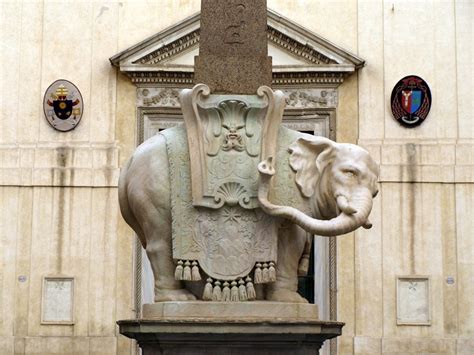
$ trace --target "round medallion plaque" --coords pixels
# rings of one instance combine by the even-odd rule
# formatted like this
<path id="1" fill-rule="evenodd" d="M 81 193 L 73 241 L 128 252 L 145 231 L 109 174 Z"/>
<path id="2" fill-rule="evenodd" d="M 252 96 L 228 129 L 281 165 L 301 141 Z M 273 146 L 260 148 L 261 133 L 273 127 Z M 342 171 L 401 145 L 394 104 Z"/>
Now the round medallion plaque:
<path id="1" fill-rule="evenodd" d="M 409 75 L 397 82 L 392 91 L 391 98 L 391 108 L 394 118 L 402 125 L 409 128 L 419 126 L 425 119 L 430 111 L 431 103 L 431 93 L 428 84 L 420 77 L 413 75 Z"/>
<path id="2" fill-rule="evenodd" d="M 49 124 L 56 130 L 65 132 L 74 129 L 79 123 L 82 117 L 83 111 L 83 101 L 82 96 L 78 88 L 72 83 L 67 80 L 60 79 L 52 83 L 45 92 L 43 104 L 44 112 L 46 118 Z"/>

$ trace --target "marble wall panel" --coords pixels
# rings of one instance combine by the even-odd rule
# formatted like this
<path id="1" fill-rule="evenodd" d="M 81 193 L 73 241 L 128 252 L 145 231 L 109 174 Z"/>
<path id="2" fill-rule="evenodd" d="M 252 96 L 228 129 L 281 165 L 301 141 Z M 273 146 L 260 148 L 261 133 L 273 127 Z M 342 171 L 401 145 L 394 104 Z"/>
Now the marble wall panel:
<path id="1" fill-rule="evenodd" d="M 34 211 L 33 210 L 33 188 L 18 188 L 18 205 L 17 216 L 13 219 L 18 221 L 18 228 L 16 236 L 17 241 L 16 250 L 15 297 L 15 307 L 12 313 L 15 315 L 14 332 L 15 336 L 26 336 L 28 333 L 28 322 L 29 294 L 31 259 L 32 228 Z"/>
<path id="2" fill-rule="evenodd" d="M 458 282 L 457 287 L 459 291 L 458 295 L 459 323 L 459 336 L 462 338 L 474 338 L 474 299 L 471 297 L 474 293 L 474 237 L 473 239 L 474 224 L 472 216 L 474 215 L 474 184 L 460 184 L 456 186 L 456 217 L 457 239 Z"/>
<path id="3" fill-rule="evenodd" d="M 358 72 L 359 82 L 358 90 L 359 112 L 359 139 L 380 139 L 384 137 L 384 121 L 385 107 L 384 84 L 384 67 L 383 16 L 383 2 L 363 1 L 358 1 L 358 13 L 365 14 L 358 17 L 358 55 L 366 61 L 364 68 Z"/>
<path id="4" fill-rule="evenodd" d="M 89 341 L 89 355 L 115 355 L 116 353 L 117 341 L 117 337 L 91 337 Z"/>
<path id="5" fill-rule="evenodd" d="M 342 336 L 338 338 L 338 343 L 342 347 L 339 351 L 346 353 L 352 352 L 352 339 L 355 334 L 356 313 L 355 302 L 355 272 L 354 261 L 355 257 L 354 246 L 354 233 L 350 233 L 337 238 L 337 292 L 336 296 L 337 306 L 337 319 L 343 319 L 346 324 L 343 329 Z"/>
<path id="6" fill-rule="evenodd" d="M 77 355 L 89 355 L 89 338 L 85 337 L 65 336 L 60 337 L 58 336 L 51 336 L 49 337 L 29 337 L 25 339 L 25 354 L 52 355 L 63 355 L 65 351 Z"/>
<path id="7" fill-rule="evenodd" d="M 134 280 L 133 261 L 133 241 L 135 237 L 134 233 L 125 222 L 121 216 L 119 211 L 116 211 L 117 217 L 117 229 L 116 233 L 117 243 L 117 276 L 115 281 L 116 285 L 116 295 L 115 304 L 116 310 L 115 319 L 131 319 L 135 317 L 134 306 L 133 288 L 135 283 L 129 280 Z M 117 354 L 130 354 L 132 341 L 121 335 L 117 335 Z"/>
<path id="8" fill-rule="evenodd" d="M 89 291 L 88 334 L 94 336 L 115 335 L 115 305 L 113 301 L 116 297 L 116 284 L 115 282 L 117 270 L 117 250 L 116 223 L 118 204 L 117 191 L 114 189 L 94 189 L 92 196 L 92 203 L 91 212 L 93 217 L 91 221 L 91 234 L 94 238 L 91 242 L 91 248 L 89 270 Z M 102 216 L 102 218 L 97 218 L 97 216 Z"/>
<path id="9" fill-rule="evenodd" d="M 456 354 L 456 341 L 453 339 L 441 339 L 419 338 L 386 338 L 382 340 L 382 354 L 386 355 L 405 354 L 437 354 L 452 355 Z"/>
<path id="10" fill-rule="evenodd" d="M 38 59 L 42 57 L 43 23 L 43 2 L 22 2 L 21 16 L 20 43 L 20 51 L 18 59 L 19 73 L 18 77 L 15 81 L 18 86 L 18 116 L 16 122 L 18 133 L 17 142 L 37 142 L 38 136 L 40 122 L 45 121 L 43 110 L 43 99 L 44 91 L 41 90 L 41 71 L 42 61 Z"/>
<path id="11" fill-rule="evenodd" d="M 450 275 L 456 278 L 456 255 L 452 248 L 456 245 L 456 239 L 454 217 L 454 185 L 432 184 L 382 184 L 384 217 L 382 222 L 383 228 L 383 246 L 384 260 L 383 264 L 384 284 L 384 335 L 390 337 L 430 336 L 439 337 L 451 334 L 456 335 L 457 314 L 456 301 L 458 296 L 457 290 L 446 283 L 446 277 Z M 424 275 L 430 277 L 431 289 L 431 326 L 397 326 L 395 316 L 396 305 L 395 292 L 395 276 Z"/>
<path id="12" fill-rule="evenodd" d="M 119 27 L 117 26 L 118 20 L 119 2 L 93 2 L 92 39 L 91 91 L 90 102 L 90 140 L 94 142 L 113 142 L 115 135 L 116 93 L 116 69 L 110 65 L 109 61 L 103 59 L 111 57 L 118 52 L 118 35 Z"/>
<path id="13" fill-rule="evenodd" d="M 91 251 L 95 244 L 95 239 L 99 236 L 92 234 L 92 224 L 94 219 L 104 219 L 103 213 L 93 213 L 93 193 L 96 189 L 86 188 L 71 188 L 70 199 L 71 199 L 70 206 L 70 244 L 65 254 L 69 261 L 67 268 L 63 273 L 74 277 L 75 288 L 74 293 L 74 334 L 78 336 L 85 336 L 89 335 L 89 324 L 87 316 L 90 308 L 89 289 L 91 275 L 88 271 L 92 262 L 91 259 Z"/>
<path id="14" fill-rule="evenodd" d="M 132 353 L 133 353 L 134 349 L 135 349 L 136 343 L 131 341 L 130 339 L 125 337 L 126 336 L 118 335 L 117 338 L 117 349 L 116 354 L 119 355 L 128 355 Z M 121 319 L 125 319 L 123 318 L 118 318 Z"/>
<path id="15" fill-rule="evenodd" d="M 42 118 L 39 128 L 39 141 L 69 142 L 90 141 L 90 122 L 93 118 L 91 111 L 91 92 L 92 58 L 92 48 L 93 14 L 92 2 L 44 2 L 42 56 L 41 92 L 44 93 L 48 86 L 59 78 L 68 80 L 74 83 L 81 92 L 84 102 L 83 116 L 81 122 L 76 129 L 65 133 L 56 131 Z"/>
<path id="16" fill-rule="evenodd" d="M 471 336 L 471 338 L 462 338 L 457 340 L 456 345 L 456 354 L 459 355 L 470 355 L 474 353 L 474 340 Z"/>
<path id="17" fill-rule="evenodd" d="M 373 226 L 369 231 L 361 228 L 355 232 L 355 299 L 356 307 L 355 332 L 356 336 L 375 337 L 383 335 L 383 285 L 382 260 L 383 256 L 382 251 L 382 202 L 384 198 L 383 193 L 381 191 L 375 200 L 370 217 Z M 367 317 L 370 313 L 371 317 Z"/>
<path id="18" fill-rule="evenodd" d="M 381 342 L 382 344 L 381 338 L 373 337 L 369 337 L 356 336 L 354 339 L 354 354 L 360 355 L 365 354 L 363 355 L 372 354 L 381 354 Z"/>
<path id="19" fill-rule="evenodd" d="M 455 82 L 454 51 L 450 52 L 436 53 L 447 48 L 451 49 L 454 38 L 452 29 L 442 32 L 447 20 L 452 28 L 453 8 L 447 3 L 426 1 L 410 2 L 401 0 L 384 2 L 384 59 L 386 112 L 385 117 L 385 138 L 432 138 L 455 137 L 455 131 L 452 127 L 456 125 L 455 119 L 446 120 L 445 109 L 450 106 L 455 108 L 456 102 L 452 99 L 455 91 Z M 389 100 L 393 87 L 399 79 L 410 74 L 415 74 L 424 78 L 432 89 L 435 96 L 428 119 L 418 128 L 408 130 L 402 127 L 393 119 L 390 109 Z M 426 38 L 421 46 L 419 41 L 409 40 L 415 32 L 417 38 Z M 436 90 L 446 90 L 447 100 L 440 99 L 445 95 L 439 95 Z M 417 18 L 406 27 L 407 18 Z M 448 117 L 452 116 L 452 110 L 450 110 Z M 440 4 L 444 4 L 449 8 L 444 8 Z M 447 75 L 450 80 L 445 80 Z M 449 123 L 441 122 L 443 120 Z M 439 31 L 435 29 L 439 27 Z"/>
<path id="20" fill-rule="evenodd" d="M 1 90 L 0 101 L 0 117 L 3 117 L 0 121 L 0 142 L 5 143 L 15 143 L 17 139 L 17 126 L 19 99 L 19 87 L 18 82 L 19 74 L 19 65 L 18 58 L 20 54 L 21 18 L 21 10 L 22 4 L 19 2 L 0 2 L 0 25 L 2 37 L 1 46 L 2 55 L 0 58 L 0 86 Z"/>
<path id="21" fill-rule="evenodd" d="M 123 166 L 133 153 L 136 146 L 136 137 L 137 133 L 136 124 L 136 109 L 135 105 L 136 91 L 136 87 L 131 83 L 129 79 L 124 76 L 119 76 L 117 79 L 117 106 L 115 128 L 115 136 L 118 142 L 120 149 L 119 166 Z"/>
<path id="22" fill-rule="evenodd" d="M 382 223 L 383 249 L 383 262 L 382 266 L 383 274 L 383 291 L 384 297 L 383 304 L 383 332 L 384 336 L 398 336 L 398 329 L 396 325 L 396 277 L 400 275 L 410 275 L 416 273 L 415 260 L 415 231 L 421 227 L 421 213 L 413 207 L 421 200 L 421 188 L 416 184 L 405 185 L 393 184 L 381 184 L 381 191 L 383 198 L 383 202 L 384 218 Z"/>
<path id="23" fill-rule="evenodd" d="M 471 1 L 455 1 L 455 10 L 456 36 L 455 47 L 457 70 L 457 92 L 458 104 L 457 109 L 459 138 L 474 138 L 473 114 L 472 95 L 474 82 L 472 66 L 473 60 L 473 34 L 472 25 L 474 9 L 474 3 Z"/>
<path id="24" fill-rule="evenodd" d="M 343 84 L 339 88 L 339 104 L 337 109 L 336 128 L 336 141 L 356 144 L 358 139 L 358 125 L 359 127 L 358 118 L 358 100 L 354 93 L 357 92 L 358 82 L 357 74 L 355 74 L 345 80 Z"/>
<path id="25" fill-rule="evenodd" d="M 316 0 L 308 1 L 267 0 L 267 6 L 304 27 L 323 36 L 332 42 L 337 44 L 354 53 L 357 51 L 357 2 L 349 0 L 333 1 Z M 327 16 L 327 14 L 337 14 L 337 16 Z"/>
<path id="26" fill-rule="evenodd" d="M 464 311 L 459 309 L 458 299 L 460 291 L 456 285 L 456 280 L 454 284 L 450 282 L 451 278 L 458 279 L 457 241 L 456 210 L 456 198 L 455 191 L 456 189 L 454 184 L 440 185 L 441 190 L 439 195 L 434 202 L 437 207 L 433 210 L 437 211 L 434 217 L 437 223 L 441 240 L 442 260 L 442 269 L 439 275 L 440 281 L 440 287 L 442 295 L 442 321 L 440 330 L 445 336 L 454 337 L 458 336 L 459 313 Z M 424 204 L 429 208 L 429 202 Z"/>
<path id="27" fill-rule="evenodd" d="M 166 3 L 155 1 L 142 1 L 128 0 L 120 2 L 119 6 L 119 51 L 124 50 L 133 45 L 147 38 L 185 18 L 192 15 L 200 10 L 200 0 L 187 0 L 167 1 Z"/>
<path id="28" fill-rule="evenodd" d="M 33 209 L 31 247 L 31 259 L 29 279 L 29 290 L 30 294 L 29 298 L 28 317 L 28 336 L 46 335 L 51 334 L 51 335 L 68 336 L 72 335 L 72 326 L 48 326 L 46 330 L 40 325 L 41 313 L 42 278 L 46 275 L 56 273 L 56 264 L 54 258 L 56 250 L 52 248 L 53 244 L 58 244 L 55 240 L 55 226 L 53 222 L 55 215 L 55 194 L 54 189 L 40 187 L 42 188 L 35 188 L 33 194 Z"/>
<path id="29" fill-rule="evenodd" d="M 0 218 L 0 251 L 0 336 L 9 336 L 13 335 L 14 327 L 14 314 L 12 311 L 15 307 L 16 266 L 15 264 L 17 248 L 17 240 L 16 236 L 18 227 L 15 219 L 18 209 L 18 188 L 12 187 L 0 187 L 0 211 L 2 211 Z"/>
<path id="30" fill-rule="evenodd" d="M 12 336 L 6 336 L 0 335 L 0 353 L 5 354 L 13 354 L 14 352 L 14 337 Z"/>
<path id="31" fill-rule="evenodd" d="M 458 118 L 456 112 L 453 108 L 458 107 L 458 100 L 457 79 L 466 80 L 457 77 L 456 62 L 455 1 L 433 1 L 433 22 L 432 26 L 433 32 L 432 36 L 433 50 L 432 60 L 434 63 L 434 80 L 431 84 L 432 97 L 434 98 L 429 118 L 436 121 L 436 138 L 457 138 L 458 134 Z"/>

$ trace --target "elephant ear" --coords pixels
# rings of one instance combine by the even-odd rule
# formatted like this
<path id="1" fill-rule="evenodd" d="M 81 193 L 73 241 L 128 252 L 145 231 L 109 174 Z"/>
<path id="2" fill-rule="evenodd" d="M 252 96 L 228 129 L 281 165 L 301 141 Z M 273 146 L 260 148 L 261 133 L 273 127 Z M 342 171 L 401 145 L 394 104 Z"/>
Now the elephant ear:
<path id="1" fill-rule="evenodd" d="M 306 197 L 310 197 L 314 194 L 316 184 L 319 179 L 321 174 L 324 169 L 332 160 L 335 154 L 336 143 L 324 137 L 312 136 L 306 135 L 308 136 L 300 138 L 289 147 L 290 156 L 289 160 L 291 168 L 296 172 L 295 180 L 302 194 Z"/>

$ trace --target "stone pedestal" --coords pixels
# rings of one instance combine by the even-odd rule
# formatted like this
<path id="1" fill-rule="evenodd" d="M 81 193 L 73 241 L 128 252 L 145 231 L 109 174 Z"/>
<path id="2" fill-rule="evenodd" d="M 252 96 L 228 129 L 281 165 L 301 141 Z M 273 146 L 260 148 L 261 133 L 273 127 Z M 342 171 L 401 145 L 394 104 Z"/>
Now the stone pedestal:
<path id="1" fill-rule="evenodd" d="M 324 341 L 340 335 L 344 323 L 318 320 L 316 305 L 296 304 L 269 302 L 225 303 L 221 302 L 166 302 L 144 306 L 144 318 L 140 319 L 118 321 L 120 333 L 137 341 L 145 355 L 160 354 L 169 355 L 186 354 L 195 355 L 206 354 L 217 355 L 230 354 L 234 355 L 267 354 L 317 354 Z"/>

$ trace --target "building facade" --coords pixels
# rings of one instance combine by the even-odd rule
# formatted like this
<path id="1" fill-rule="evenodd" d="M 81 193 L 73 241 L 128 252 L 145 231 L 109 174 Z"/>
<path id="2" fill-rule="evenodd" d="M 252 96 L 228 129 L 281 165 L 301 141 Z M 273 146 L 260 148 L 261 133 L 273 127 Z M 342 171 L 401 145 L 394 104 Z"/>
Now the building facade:
<path id="1" fill-rule="evenodd" d="M 473 3 L 469 1 L 354 1 L 268 0 L 268 30 L 269 54 L 273 56 L 273 87 L 284 90 L 288 97 L 284 123 L 293 128 L 364 146 L 380 165 L 380 191 L 371 213 L 372 229 L 356 231 L 331 242 L 318 239 L 315 244 L 315 299 L 324 315 L 347 323 L 333 350 L 341 354 L 469 354 L 474 352 L 474 289 L 473 188 L 472 43 Z M 0 161 L 0 354 L 133 354 L 135 345 L 117 332 L 116 320 L 137 317 L 141 303 L 150 301 L 149 273 L 132 231 L 120 216 L 117 195 L 118 173 L 138 143 L 163 129 L 181 122 L 177 92 L 192 85 L 193 59 L 199 48 L 199 0 L 159 1 L 30 2 L 4 1 L 0 3 L 1 32 Z M 432 108 L 425 122 L 417 128 L 404 128 L 395 121 L 389 108 L 392 87 L 404 76 L 413 74 L 424 78 L 432 90 Z M 70 132 L 57 132 L 45 121 L 42 98 L 49 85 L 57 79 L 68 79 L 81 90 L 84 110 L 80 124 Z M 72 296 L 62 307 L 53 307 L 56 295 Z M 70 315 L 69 319 L 48 319 L 49 313 Z"/>

